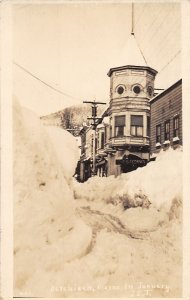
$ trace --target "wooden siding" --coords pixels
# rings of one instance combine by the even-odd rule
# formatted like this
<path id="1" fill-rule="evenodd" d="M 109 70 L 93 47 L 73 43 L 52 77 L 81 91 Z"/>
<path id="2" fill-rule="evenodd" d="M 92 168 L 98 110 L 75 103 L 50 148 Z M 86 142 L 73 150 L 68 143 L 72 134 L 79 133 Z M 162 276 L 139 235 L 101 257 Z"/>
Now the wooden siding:
<path id="1" fill-rule="evenodd" d="M 182 85 L 180 82 L 179 84 L 172 89 L 171 89 L 166 93 L 162 96 L 160 96 L 157 100 L 152 103 L 151 104 L 151 140 L 151 153 L 155 152 L 156 150 L 155 146 L 156 144 L 156 126 L 160 124 L 161 126 L 161 144 L 162 146 L 165 140 L 164 131 L 164 125 L 167 120 L 170 120 L 170 141 L 172 146 L 173 144 L 173 120 L 176 115 L 179 115 L 179 134 L 180 144 L 182 144 Z"/>

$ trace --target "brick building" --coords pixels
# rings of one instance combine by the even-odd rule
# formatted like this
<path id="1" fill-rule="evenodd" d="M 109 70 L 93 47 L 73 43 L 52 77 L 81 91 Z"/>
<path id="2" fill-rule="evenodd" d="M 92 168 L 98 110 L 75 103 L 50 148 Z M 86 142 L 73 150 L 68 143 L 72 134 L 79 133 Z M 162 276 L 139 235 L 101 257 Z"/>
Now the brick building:
<path id="1" fill-rule="evenodd" d="M 151 146 L 151 154 L 160 151 L 160 149 L 165 149 L 170 146 L 174 148 L 181 144 L 182 146 L 182 79 L 181 79 L 175 83 L 167 89 L 162 92 L 150 100 L 151 114 L 150 112 L 151 120 L 151 132 L 150 136 Z"/>

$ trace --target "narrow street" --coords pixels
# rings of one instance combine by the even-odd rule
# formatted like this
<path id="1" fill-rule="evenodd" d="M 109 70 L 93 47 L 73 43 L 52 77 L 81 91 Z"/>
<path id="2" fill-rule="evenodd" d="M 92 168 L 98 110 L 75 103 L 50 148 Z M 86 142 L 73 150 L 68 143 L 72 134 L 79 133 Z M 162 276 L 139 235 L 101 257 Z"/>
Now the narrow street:
<path id="1" fill-rule="evenodd" d="M 15 296 L 56 297 L 114 297 L 176 297 L 181 295 L 182 254 L 181 228 L 182 212 L 182 195 L 181 171 L 182 150 L 171 150 L 161 153 L 158 160 L 149 164 L 145 167 L 121 176 L 100 177 L 96 176 L 83 183 L 79 183 L 72 177 L 76 166 L 77 158 L 77 148 L 74 138 L 67 132 L 58 128 L 44 127 L 32 112 L 20 108 L 15 102 L 14 111 L 14 201 L 15 205 L 14 216 L 14 286 Z M 152 182 L 159 182 L 159 185 L 152 186 Z M 28 261 L 33 262 L 28 269 Z M 165 177 L 160 176 L 164 171 Z"/>
<path id="2" fill-rule="evenodd" d="M 12 82 L 12 90 L 5 84 L 8 95 L 3 93 L 3 112 L 7 109 L 8 117 L 3 113 L 3 122 L 6 134 L 2 135 L 6 146 L 3 150 L 5 154 L 2 160 L 11 172 L 2 176 L 7 190 L 4 197 L 5 216 L 11 216 L 9 205 L 13 199 L 13 249 L 11 253 L 14 257 L 11 269 L 13 280 L 13 294 L 16 298 L 183 298 L 183 215 L 183 129 L 182 92 L 185 87 L 182 74 L 181 61 L 182 54 L 181 35 L 182 4 L 174 1 L 145 3 L 126 1 L 99 3 L 61 0 L 50 5 L 33 3 L 27 5 L 3 3 L 2 24 L 10 29 L 10 36 L 5 29 L 5 44 L 12 40 L 9 50 L 2 60 L 5 80 Z M 7 159 L 8 148 L 12 153 L 13 163 Z M 12 232 L 4 234 L 6 244 Z M 9 202 L 9 194 L 12 189 L 14 193 Z M 9 224 L 10 217 L 5 220 Z"/>

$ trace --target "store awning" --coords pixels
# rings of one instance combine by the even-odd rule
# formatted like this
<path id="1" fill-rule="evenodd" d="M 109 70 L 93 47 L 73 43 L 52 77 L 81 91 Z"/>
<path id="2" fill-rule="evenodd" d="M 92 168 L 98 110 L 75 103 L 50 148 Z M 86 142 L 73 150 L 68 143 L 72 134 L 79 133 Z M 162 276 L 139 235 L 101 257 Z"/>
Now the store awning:
<path id="1" fill-rule="evenodd" d="M 135 155 L 130 154 L 128 155 L 124 155 L 122 158 L 116 159 L 116 164 L 119 165 L 124 165 L 128 166 L 126 165 L 133 166 L 145 166 L 147 164 L 147 160 L 145 159 L 143 159 Z"/>

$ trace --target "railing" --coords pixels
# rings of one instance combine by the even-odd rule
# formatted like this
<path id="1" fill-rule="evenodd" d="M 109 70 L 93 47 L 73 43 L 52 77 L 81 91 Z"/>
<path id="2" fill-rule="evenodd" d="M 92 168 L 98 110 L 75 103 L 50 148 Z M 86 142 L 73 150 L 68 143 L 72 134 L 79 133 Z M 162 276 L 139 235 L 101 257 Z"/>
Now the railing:
<path id="1" fill-rule="evenodd" d="M 114 137 L 110 138 L 108 143 L 106 144 L 111 145 L 115 145 L 113 146 L 120 145 L 124 145 L 128 144 L 135 145 L 133 144 L 138 145 L 149 145 L 150 143 L 150 137 L 145 137 L 129 136 L 125 136 L 123 137 Z"/>

